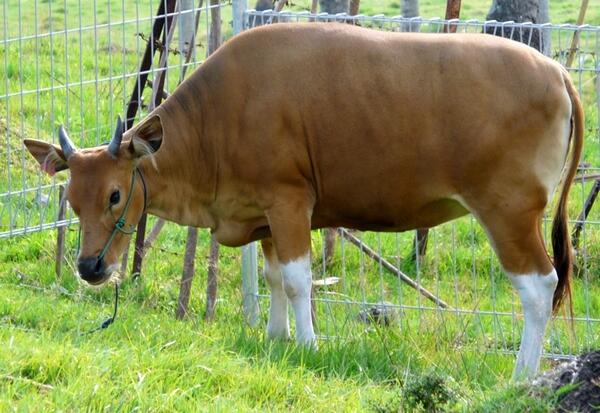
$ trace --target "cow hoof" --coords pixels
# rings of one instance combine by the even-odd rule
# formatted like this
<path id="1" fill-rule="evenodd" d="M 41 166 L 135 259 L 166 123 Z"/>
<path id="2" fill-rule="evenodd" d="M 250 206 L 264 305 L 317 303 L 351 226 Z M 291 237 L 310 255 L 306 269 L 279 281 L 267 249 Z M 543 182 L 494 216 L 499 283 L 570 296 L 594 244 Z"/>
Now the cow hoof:
<path id="1" fill-rule="evenodd" d="M 287 330 L 280 331 L 267 329 L 267 336 L 269 340 L 274 341 L 290 341 L 291 337 L 289 331 Z"/>
<path id="2" fill-rule="evenodd" d="M 305 337 L 297 337 L 297 344 L 302 347 L 309 349 L 316 350 L 318 350 L 318 345 L 317 341 L 316 336 L 312 335 L 313 336 Z"/>

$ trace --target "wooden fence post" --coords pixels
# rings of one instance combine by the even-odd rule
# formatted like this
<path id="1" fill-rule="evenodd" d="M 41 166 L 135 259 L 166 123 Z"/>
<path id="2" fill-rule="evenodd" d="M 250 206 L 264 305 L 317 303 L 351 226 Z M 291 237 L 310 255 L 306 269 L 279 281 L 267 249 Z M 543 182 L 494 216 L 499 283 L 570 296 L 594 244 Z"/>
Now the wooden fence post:
<path id="1" fill-rule="evenodd" d="M 325 231 L 324 238 L 324 247 L 323 256 L 325 268 L 330 265 L 333 259 L 334 254 L 335 250 L 336 240 L 337 233 L 335 228 L 327 228 L 323 230 Z"/>
<path id="2" fill-rule="evenodd" d="M 458 19 L 460 16 L 461 0 L 447 0 L 447 4 L 445 18 L 447 20 Z M 444 28 L 444 33 L 455 33 L 457 28 L 456 25 L 447 24 Z"/>
<path id="3" fill-rule="evenodd" d="M 210 250 L 208 264 L 207 282 L 206 295 L 206 305 L 205 320 L 210 321 L 214 320 L 217 295 L 218 283 L 218 270 L 219 248 L 219 244 L 216 240 L 215 236 L 211 235 Z"/>
<path id="4" fill-rule="evenodd" d="M 183 271 L 180 286 L 180 290 L 176 315 L 176 319 L 182 319 L 187 315 L 190 293 L 195 270 L 195 257 L 197 245 L 198 233 L 198 229 L 194 227 L 188 227 L 188 231 L 184 261 Z"/>

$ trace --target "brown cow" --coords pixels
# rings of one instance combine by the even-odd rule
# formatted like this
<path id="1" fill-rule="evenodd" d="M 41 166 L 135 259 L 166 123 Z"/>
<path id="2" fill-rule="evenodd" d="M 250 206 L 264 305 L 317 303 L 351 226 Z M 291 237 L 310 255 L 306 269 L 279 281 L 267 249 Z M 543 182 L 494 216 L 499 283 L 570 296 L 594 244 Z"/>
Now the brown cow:
<path id="1" fill-rule="evenodd" d="M 67 198 L 80 219 L 83 237 L 78 264 L 80 276 L 91 284 L 103 283 L 116 268 L 129 236 L 113 229 L 119 214 L 121 232 L 129 232 L 144 211 L 184 225 L 210 228 L 221 244 L 237 246 L 261 239 L 266 260 L 265 277 L 272 292 L 268 336 L 288 338 L 287 299 L 295 311 L 297 341 L 311 345 L 315 339 L 310 313 L 311 274 L 309 257 L 311 228 L 342 226 L 364 230 L 397 231 L 431 227 L 472 212 L 485 229 L 501 262 L 522 300 L 525 323 L 515 374 L 529 376 L 537 371 L 545 328 L 551 313 L 570 292 L 571 254 L 566 222 L 566 200 L 582 149 L 583 115 L 580 100 L 566 71 L 560 65 L 523 44 L 488 35 L 449 35 L 384 33 L 345 25 L 317 24 L 279 24 L 251 30 L 234 38 L 214 54 L 158 108 L 123 136 L 118 130 L 109 147 L 76 150 L 62 128 L 60 134 L 61 147 L 26 139 L 25 145 L 47 172 L 71 169 Z M 550 202 L 566 161 L 573 128 L 573 155 L 566 172 L 553 225 L 554 263 L 548 258 L 539 225 L 546 205 Z"/>

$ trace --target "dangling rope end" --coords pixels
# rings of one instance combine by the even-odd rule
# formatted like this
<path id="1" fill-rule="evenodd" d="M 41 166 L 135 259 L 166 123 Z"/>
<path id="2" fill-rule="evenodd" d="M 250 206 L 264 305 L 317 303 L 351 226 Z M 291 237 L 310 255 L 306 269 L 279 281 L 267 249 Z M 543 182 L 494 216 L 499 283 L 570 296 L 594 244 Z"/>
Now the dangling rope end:
<path id="1" fill-rule="evenodd" d="M 115 282 L 115 298 L 113 314 L 110 318 L 106 319 L 100 326 L 96 328 L 81 334 L 82 335 L 87 335 L 95 332 L 101 330 L 108 328 L 115 320 L 117 315 L 119 295 L 119 286 L 118 282 Z"/>

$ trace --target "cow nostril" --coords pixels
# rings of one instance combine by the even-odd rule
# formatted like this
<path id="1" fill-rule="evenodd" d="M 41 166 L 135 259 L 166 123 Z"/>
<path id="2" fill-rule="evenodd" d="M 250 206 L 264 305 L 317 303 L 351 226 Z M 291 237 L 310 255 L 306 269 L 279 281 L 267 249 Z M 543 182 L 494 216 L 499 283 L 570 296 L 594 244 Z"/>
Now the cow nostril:
<path id="1" fill-rule="evenodd" d="M 79 259 L 78 266 L 79 273 L 81 276 L 81 278 L 89 282 L 96 282 L 104 277 L 104 263 L 102 259 L 99 260 L 97 257 L 90 257 L 86 258 Z"/>
<path id="2" fill-rule="evenodd" d="M 97 274 L 98 273 L 101 271 L 102 267 L 102 259 L 96 259 L 96 264 L 94 268 L 94 270 Z"/>

